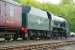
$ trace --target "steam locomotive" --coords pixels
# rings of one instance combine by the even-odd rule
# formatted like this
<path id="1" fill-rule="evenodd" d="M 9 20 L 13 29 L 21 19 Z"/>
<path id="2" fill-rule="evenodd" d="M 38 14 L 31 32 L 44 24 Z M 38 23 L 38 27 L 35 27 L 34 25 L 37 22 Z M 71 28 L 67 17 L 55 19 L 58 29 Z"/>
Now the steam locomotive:
<path id="1" fill-rule="evenodd" d="M 24 40 L 29 39 L 51 39 L 49 38 L 55 39 L 59 37 L 62 37 L 60 38 L 65 37 L 66 39 L 68 32 L 69 34 L 69 25 L 67 21 L 62 17 L 56 16 L 51 13 L 47 11 L 44 11 L 40 9 L 30 6 L 22 6 L 19 4 L 13 1 L 1 0 L 0 1 L 0 37 L 6 38 L 4 39 L 7 40 L 11 40 L 9 39 L 17 40 L 18 37 L 20 37 Z"/>

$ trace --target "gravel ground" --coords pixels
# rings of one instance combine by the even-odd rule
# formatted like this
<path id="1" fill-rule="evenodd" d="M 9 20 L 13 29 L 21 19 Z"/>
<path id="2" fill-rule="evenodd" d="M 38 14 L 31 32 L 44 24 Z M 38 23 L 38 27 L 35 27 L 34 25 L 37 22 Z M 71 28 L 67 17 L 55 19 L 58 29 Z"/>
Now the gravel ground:
<path id="1" fill-rule="evenodd" d="M 75 44 L 73 45 L 71 45 L 60 48 L 56 49 L 57 50 L 75 50 Z"/>

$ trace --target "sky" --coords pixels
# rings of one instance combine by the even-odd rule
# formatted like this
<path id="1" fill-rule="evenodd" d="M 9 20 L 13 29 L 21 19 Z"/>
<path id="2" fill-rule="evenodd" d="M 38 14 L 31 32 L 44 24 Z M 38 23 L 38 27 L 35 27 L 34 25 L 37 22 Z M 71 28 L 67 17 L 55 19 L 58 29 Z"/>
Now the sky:
<path id="1" fill-rule="evenodd" d="M 63 1 L 61 0 L 36 0 L 37 2 L 44 3 L 48 3 L 55 4 L 56 5 L 61 3 Z"/>
<path id="2" fill-rule="evenodd" d="M 75 0 L 72 1 L 75 3 Z"/>

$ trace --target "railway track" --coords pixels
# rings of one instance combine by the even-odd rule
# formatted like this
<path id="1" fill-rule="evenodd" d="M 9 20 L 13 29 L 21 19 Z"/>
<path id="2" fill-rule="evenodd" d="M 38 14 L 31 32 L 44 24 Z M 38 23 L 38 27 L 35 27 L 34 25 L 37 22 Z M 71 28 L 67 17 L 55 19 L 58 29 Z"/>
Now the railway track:
<path id="1" fill-rule="evenodd" d="M 15 41 L 5 42 L 1 42 L 0 45 L 0 50 L 53 50 L 57 48 L 62 47 L 66 45 L 75 44 L 75 40 L 73 39 L 69 39 L 65 40 L 44 40 L 32 41 L 33 40 L 28 41 L 24 41 L 20 40 L 21 41 Z"/>
<path id="2" fill-rule="evenodd" d="M 6 43 L 4 44 L 0 44 L 0 50 L 12 50 L 10 49 L 14 50 L 18 49 L 16 50 L 27 50 L 40 49 L 47 49 L 52 47 L 50 46 L 54 46 L 60 44 L 58 43 L 62 44 L 61 41 L 32 41 L 34 42 L 30 41 L 31 42 L 24 41 L 26 42 L 22 41 L 18 41 L 20 42 L 15 41 L 15 42 Z"/>

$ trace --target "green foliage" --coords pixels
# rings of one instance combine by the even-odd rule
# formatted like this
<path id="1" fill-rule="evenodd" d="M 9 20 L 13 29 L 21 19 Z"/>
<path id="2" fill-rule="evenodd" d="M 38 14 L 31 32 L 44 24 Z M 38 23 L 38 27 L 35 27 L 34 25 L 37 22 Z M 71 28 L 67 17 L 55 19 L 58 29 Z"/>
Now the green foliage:
<path id="1" fill-rule="evenodd" d="M 45 3 L 41 4 L 42 3 L 37 2 L 34 0 L 15 0 L 18 2 L 22 4 L 23 5 L 31 5 L 35 7 L 40 8 L 40 9 L 49 11 L 53 13 L 55 13 L 53 14 L 60 16 L 58 15 L 63 15 L 65 19 L 66 18 L 70 24 L 70 28 L 72 32 L 75 32 L 75 6 L 72 1 L 73 0 L 64 0 L 62 1 L 64 2 L 59 5 L 54 5 L 49 3 Z"/>

